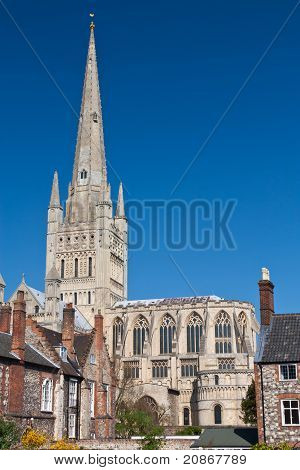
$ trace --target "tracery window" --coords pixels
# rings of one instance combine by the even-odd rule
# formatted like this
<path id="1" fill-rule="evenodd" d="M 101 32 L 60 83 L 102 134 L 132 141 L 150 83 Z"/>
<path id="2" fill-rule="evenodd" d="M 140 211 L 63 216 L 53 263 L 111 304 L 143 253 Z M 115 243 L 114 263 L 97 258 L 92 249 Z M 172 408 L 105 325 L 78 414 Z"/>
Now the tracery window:
<path id="1" fill-rule="evenodd" d="M 168 314 L 163 317 L 160 329 L 160 353 L 163 354 L 168 354 L 172 353 L 172 344 L 173 340 L 175 337 L 176 330 L 175 323 L 174 319 L 169 315 Z"/>
<path id="2" fill-rule="evenodd" d="M 195 377 L 197 374 L 198 369 L 197 364 L 197 359 L 182 359 L 181 362 L 181 376 L 184 377 Z"/>
<path id="3" fill-rule="evenodd" d="M 140 369 L 139 361 L 128 361 L 124 362 L 124 374 L 125 378 L 130 379 L 138 379 L 139 377 L 139 367 Z"/>
<path id="4" fill-rule="evenodd" d="M 152 377 L 155 378 L 164 378 L 168 377 L 168 361 L 166 360 L 159 360 L 155 361 L 152 361 Z"/>
<path id="5" fill-rule="evenodd" d="M 116 348 L 119 341 L 122 342 L 123 338 L 124 330 L 124 325 L 122 320 L 118 317 L 117 317 L 114 322 L 113 329 L 113 341 L 114 351 L 116 351 Z"/>
<path id="6" fill-rule="evenodd" d="M 235 368 L 235 363 L 234 359 L 229 358 L 225 358 L 223 359 L 219 359 L 218 362 L 218 366 L 219 370 L 234 370 Z"/>
<path id="7" fill-rule="evenodd" d="M 225 311 L 221 311 L 217 316 L 215 323 L 215 352 L 218 354 L 222 354 L 231 353 L 232 349 L 231 336 L 232 336 L 231 329 L 231 324 L 229 316 Z"/>
<path id="8" fill-rule="evenodd" d="M 147 320 L 142 316 L 140 316 L 136 322 L 134 327 L 133 334 L 133 355 L 142 355 L 144 352 L 144 344 L 146 339 L 148 339 L 149 333 L 149 326 Z"/>
<path id="9" fill-rule="evenodd" d="M 189 320 L 187 327 L 187 351 L 188 353 L 193 352 L 200 352 L 200 345 L 201 337 L 203 333 L 203 325 L 201 317 L 197 313 L 193 312 L 190 317 Z"/>

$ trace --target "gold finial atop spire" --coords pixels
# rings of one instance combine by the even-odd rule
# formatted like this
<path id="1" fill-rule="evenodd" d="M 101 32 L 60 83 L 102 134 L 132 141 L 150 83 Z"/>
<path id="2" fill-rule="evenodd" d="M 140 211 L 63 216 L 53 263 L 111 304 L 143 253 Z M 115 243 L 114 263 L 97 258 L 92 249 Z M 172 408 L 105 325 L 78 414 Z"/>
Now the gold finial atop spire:
<path id="1" fill-rule="evenodd" d="M 91 21 L 90 25 L 90 29 L 93 30 L 95 29 L 95 25 L 93 21 Z M 90 13 L 89 16 L 92 18 L 94 18 L 95 14 L 94 16 L 94 13 Z"/>

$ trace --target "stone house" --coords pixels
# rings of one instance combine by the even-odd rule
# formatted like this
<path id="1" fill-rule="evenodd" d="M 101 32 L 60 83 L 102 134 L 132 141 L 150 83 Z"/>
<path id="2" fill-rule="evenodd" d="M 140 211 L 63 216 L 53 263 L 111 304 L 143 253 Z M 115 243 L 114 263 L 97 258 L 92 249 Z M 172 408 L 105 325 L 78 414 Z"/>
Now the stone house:
<path id="1" fill-rule="evenodd" d="M 300 313 L 282 314 L 274 314 L 274 286 L 270 279 L 268 269 L 263 269 L 262 278 L 259 282 L 261 319 L 261 330 L 255 362 L 255 378 L 259 443 L 265 442 L 269 444 L 280 442 L 287 442 L 293 445 L 300 441 L 300 333 Z"/>
<path id="2" fill-rule="evenodd" d="M 103 319 L 101 315 L 95 315 L 95 328 L 88 333 L 77 333 L 75 329 L 75 311 L 70 304 L 64 309 L 62 329 L 61 333 L 38 325 L 30 316 L 26 318 L 26 305 L 23 292 L 19 291 L 14 305 L 13 316 L 10 305 L 0 305 L 0 411 L 2 415 L 15 420 L 23 429 L 29 426 L 45 432 L 56 439 L 64 437 L 75 439 L 107 438 L 114 436 L 114 403 L 115 389 L 113 369 L 104 343 L 103 332 Z"/>

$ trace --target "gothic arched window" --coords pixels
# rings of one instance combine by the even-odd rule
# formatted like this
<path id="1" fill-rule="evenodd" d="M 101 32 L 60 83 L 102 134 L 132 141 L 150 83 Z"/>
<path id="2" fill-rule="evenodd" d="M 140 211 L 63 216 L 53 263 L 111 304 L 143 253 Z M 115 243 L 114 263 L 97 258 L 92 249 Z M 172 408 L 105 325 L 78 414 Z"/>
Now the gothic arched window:
<path id="1" fill-rule="evenodd" d="M 75 258 L 75 278 L 79 277 L 78 276 L 78 258 Z"/>
<path id="2" fill-rule="evenodd" d="M 63 258 L 61 261 L 61 279 L 64 279 L 65 271 L 65 261 Z"/>
<path id="3" fill-rule="evenodd" d="M 92 275 L 92 257 L 89 257 L 88 262 L 88 276 L 91 277 Z"/>
<path id="4" fill-rule="evenodd" d="M 189 321 L 187 327 L 187 351 L 188 353 L 192 352 L 196 352 L 199 353 L 200 351 L 200 340 L 203 333 L 203 326 L 201 316 L 194 312 L 190 315 Z"/>
<path id="5" fill-rule="evenodd" d="M 173 318 L 169 315 L 167 314 L 163 317 L 160 329 L 160 353 L 163 354 L 168 354 L 172 353 L 172 343 L 175 336 L 176 331 L 175 322 Z"/>
<path id="6" fill-rule="evenodd" d="M 242 335 L 243 339 L 245 337 L 247 325 L 247 318 L 245 313 L 241 311 L 238 317 L 238 321 L 239 325 Z"/>
<path id="7" fill-rule="evenodd" d="M 222 410 L 221 405 L 217 404 L 214 408 L 214 424 L 222 424 Z"/>
<path id="8" fill-rule="evenodd" d="M 184 417 L 184 426 L 189 426 L 190 424 L 190 409 L 186 407 L 185 407 L 183 411 Z"/>
<path id="9" fill-rule="evenodd" d="M 217 316 L 215 323 L 215 352 L 218 354 L 226 354 L 232 352 L 231 333 L 231 323 L 229 317 L 227 313 L 222 310 Z"/>
<path id="10" fill-rule="evenodd" d="M 41 411 L 45 411 L 49 412 L 52 411 L 52 405 L 53 387 L 53 383 L 52 379 L 45 379 L 43 382 L 42 387 Z"/>
<path id="11" fill-rule="evenodd" d="M 149 326 L 147 320 L 142 316 L 140 316 L 136 322 L 134 326 L 133 333 L 133 355 L 139 355 L 143 354 L 144 350 L 144 344 L 146 339 L 148 339 L 149 331 Z"/>
<path id="12" fill-rule="evenodd" d="M 117 317 L 114 322 L 113 327 L 113 343 L 114 351 L 115 353 L 118 342 L 122 341 L 123 340 L 124 326 L 123 321 L 118 317 Z"/>

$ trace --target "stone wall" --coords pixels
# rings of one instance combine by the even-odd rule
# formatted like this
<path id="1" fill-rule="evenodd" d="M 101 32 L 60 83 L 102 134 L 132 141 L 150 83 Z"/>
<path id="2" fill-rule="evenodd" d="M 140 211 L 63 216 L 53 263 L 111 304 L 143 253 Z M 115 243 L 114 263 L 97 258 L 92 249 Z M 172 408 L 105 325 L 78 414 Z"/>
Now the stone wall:
<path id="1" fill-rule="evenodd" d="M 266 441 L 269 445 L 276 442 L 288 442 L 292 444 L 299 441 L 300 437 L 300 426 L 287 426 L 282 424 L 281 405 L 281 400 L 288 399 L 300 400 L 300 380 L 280 381 L 279 372 L 279 364 L 263 364 L 261 376 L 258 365 L 256 365 L 256 386 L 258 390 L 257 400 L 258 404 L 258 422 L 259 438 L 260 442 Z M 298 378 L 300 375 L 300 362 L 298 365 Z"/>

